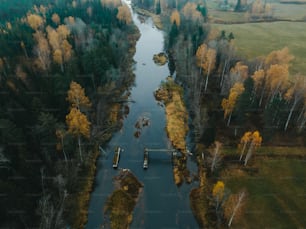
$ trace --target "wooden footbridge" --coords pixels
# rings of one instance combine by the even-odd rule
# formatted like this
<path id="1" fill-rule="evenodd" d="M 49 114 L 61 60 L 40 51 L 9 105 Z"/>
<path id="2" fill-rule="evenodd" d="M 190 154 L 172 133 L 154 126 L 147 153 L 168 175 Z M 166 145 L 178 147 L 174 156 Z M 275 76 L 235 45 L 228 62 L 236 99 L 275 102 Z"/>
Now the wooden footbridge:
<path id="1" fill-rule="evenodd" d="M 149 152 L 164 152 L 168 153 L 171 152 L 172 154 L 172 158 L 175 158 L 177 155 L 177 150 L 175 149 L 158 149 L 144 148 L 144 157 L 143 168 L 146 169 L 148 168 L 149 158 Z"/>

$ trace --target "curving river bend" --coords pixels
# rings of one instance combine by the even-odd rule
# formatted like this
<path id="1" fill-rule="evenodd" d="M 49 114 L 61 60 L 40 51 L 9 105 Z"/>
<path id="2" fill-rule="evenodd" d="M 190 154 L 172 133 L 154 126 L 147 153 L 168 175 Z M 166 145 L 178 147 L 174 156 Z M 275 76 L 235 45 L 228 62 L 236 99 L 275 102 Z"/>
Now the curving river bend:
<path id="1" fill-rule="evenodd" d="M 115 147 L 119 146 L 124 149 L 120 157 L 119 168 L 128 168 L 137 176 L 138 180 L 145 185 L 133 213 L 133 221 L 130 228 L 134 229 L 139 228 L 151 229 L 174 228 L 197 228 L 198 226 L 190 209 L 189 200 L 189 195 L 192 185 L 183 185 L 179 188 L 174 184 L 173 177 L 171 159 L 170 153 L 160 152 L 150 152 L 149 167 L 146 171 L 143 168 L 143 151 L 145 147 L 152 148 L 170 148 L 171 146 L 165 131 L 165 111 L 155 100 L 153 93 L 159 86 L 161 82 L 170 74 L 167 65 L 161 66 L 155 65 L 152 59 L 153 55 L 163 51 L 164 37 L 163 32 L 155 28 L 150 17 L 144 22 L 140 22 L 137 14 L 133 12 L 133 18 L 134 22 L 140 31 L 141 36 L 137 43 L 134 59 L 136 62 L 134 73 L 136 75 L 135 84 L 131 91 L 130 99 L 136 102 L 129 104 L 130 109 L 130 113 L 124 121 L 122 130 L 114 134 L 111 140 L 104 150 L 109 154 L 105 157 L 100 157 L 97 163 L 97 172 L 95 180 L 95 186 L 90 198 L 87 229 L 93 229 L 100 228 L 104 222 L 103 209 L 107 198 L 114 190 L 112 178 L 119 173 L 112 168 L 112 160 Z M 139 139 L 134 137 L 134 132 L 136 131 L 135 124 L 140 117 L 146 117 L 150 119 L 150 125 L 142 129 Z M 188 167 L 192 166 L 195 171 L 195 163 L 189 162 Z"/>

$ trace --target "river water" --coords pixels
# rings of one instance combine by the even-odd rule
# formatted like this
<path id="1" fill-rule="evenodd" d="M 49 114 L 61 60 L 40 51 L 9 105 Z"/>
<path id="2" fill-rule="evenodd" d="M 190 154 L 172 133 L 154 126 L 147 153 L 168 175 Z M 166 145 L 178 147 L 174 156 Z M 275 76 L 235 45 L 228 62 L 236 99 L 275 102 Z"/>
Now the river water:
<path id="1" fill-rule="evenodd" d="M 149 157 L 149 168 L 146 170 L 142 169 L 144 148 L 172 148 L 165 131 L 165 111 L 155 100 L 153 93 L 159 86 L 161 82 L 170 74 L 167 65 L 161 66 L 155 65 L 152 59 L 153 55 L 163 51 L 164 36 L 162 31 L 155 28 L 150 18 L 140 22 L 137 14 L 133 13 L 133 21 L 140 30 L 141 36 L 137 43 L 134 59 L 136 61 L 134 73 L 136 77 L 135 81 L 135 85 L 132 89 L 130 99 L 136 102 L 129 104 L 130 112 L 124 121 L 122 130 L 114 134 L 111 140 L 104 149 L 109 154 L 105 157 L 99 157 L 97 164 L 97 172 L 95 180 L 95 186 L 90 198 L 87 229 L 92 229 L 101 228 L 104 219 L 103 210 L 107 198 L 114 190 L 112 178 L 117 175 L 120 168 L 128 168 L 137 176 L 138 180 L 145 185 L 133 213 L 133 221 L 130 228 L 134 229 L 139 228 L 151 229 L 174 228 L 198 228 L 196 221 L 190 209 L 189 200 L 189 193 L 193 185 L 189 185 L 183 184 L 180 188 L 175 185 L 173 178 L 171 159 L 171 154 L 164 152 L 150 152 Z M 134 134 L 136 130 L 135 124 L 140 117 L 145 117 L 150 119 L 150 125 L 142 128 L 141 133 L 139 138 L 135 138 Z M 120 146 L 124 150 L 121 154 L 118 171 L 112 168 L 112 163 L 113 153 L 116 146 Z M 188 166 L 195 170 L 195 164 L 189 161 Z"/>

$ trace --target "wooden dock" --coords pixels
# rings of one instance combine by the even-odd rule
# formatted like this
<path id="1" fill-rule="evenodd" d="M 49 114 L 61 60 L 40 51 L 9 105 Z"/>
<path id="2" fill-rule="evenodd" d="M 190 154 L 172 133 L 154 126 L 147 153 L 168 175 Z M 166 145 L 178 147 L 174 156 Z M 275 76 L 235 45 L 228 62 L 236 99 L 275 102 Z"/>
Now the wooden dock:
<path id="1" fill-rule="evenodd" d="M 120 153 L 122 149 L 120 147 L 116 147 L 113 159 L 113 168 L 117 168 L 119 163 L 120 155 Z"/>

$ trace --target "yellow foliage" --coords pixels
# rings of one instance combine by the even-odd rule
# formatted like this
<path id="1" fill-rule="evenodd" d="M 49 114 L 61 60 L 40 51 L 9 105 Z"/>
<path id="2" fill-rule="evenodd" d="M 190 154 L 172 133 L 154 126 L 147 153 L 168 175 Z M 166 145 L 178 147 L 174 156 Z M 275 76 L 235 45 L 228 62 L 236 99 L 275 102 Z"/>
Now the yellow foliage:
<path id="1" fill-rule="evenodd" d="M 224 195 L 224 190 L 225 186 L 223 182 L 221 181 L 216 181 L 218 182 L 214 185 L 212 193 L 214 198 L 218 199 L 219 201 L 222 200 L 222 199 Z"/>
<path id="2" fill-rule="evenodd" d="M 265 63 L 267 66 L 275 64 L 286 65 L 290 63 L 294 58 L 294 56 L 289 53 L 289 51 L 288 47 L 284 47 L 283 49 L 279 50 L 273 51 L 269 54 L 268 55 L 265 59 Z"/>
<path id="3" fill-rule="evenodd" d="M 66 121 L 68 128 L 68 132 L 74 135 L 81 135 L 87 138 L 89 138 L 90 134 L 90 123 L 87 118 L 80 110 L 76 108 L 72 108 L 70 111 L 70 112 L 66 117 Z"/>
<path id="4" fill-rule="evenodd" d="M 175 22 L 177 26 L 180 26 L 180 22 L 181 24 L 180 19 L 180 15 L 178 11 L 176 10 L 174 10 L 171 15 L 170 20 L 172 24 Z"/>
<path id="5" fill-rule="evenodd" d="M 123 22 L 127 24 L 130 24 L 132 22 L 132 18 L 131 13 L 129 7 L 125 4 L 123 5 L 118 7 L 117 19 L 118 19 Z"/>
<path id="6" fill-rule="evenodd" d="M 264 77 L 265 77 L 265 73 L 263 69 L 262 69 L 255 71 L 253 75 L 252 74 L 253 81 L 254 79 L 254 84 L 256 88 L 260 87 L 263 83 Z"/>
<path id="7" fill-rule="evenodd" d="M 60 18 L 58 14 L 56 13 L 55 12 L 52 16 L 51 20 L 52 18 L 52 20 L 56 25 L 60 24 Z"/>
<path id="8" fill-rule="evenodd" d="M 243 84 L 238 82 L 239 83 L 235 83 L 233 87 L 230 89 L 230 93 L 228 99 L 223 99 L 221 105 L 224 111 L 224 119 L 230 115 L 233 111 L 235 107 L 238 97 L 243 93 L 244 89 L 244 88 Z"/>
<path id="9" fill-rule="evenodd" d="M 91 105 L 89 98 L 85 95 L 84 89 L 81 86 L 81 85 L 73 81 L 70 84 L 70 88 L 67 94 L 67 96 L 66 100 L 70 101 L 71 107 L 78 107 L 76 108 L 85 107 L 90 107 Z"/>
<path id="10" fill-rule="evenodd" d="M 248 66 L 243 64 L 242 62 L 237 62 L 234 68 L 231 69 L 231 73 L 239 75 L 239 77 L 243 80 L 245 80 L 248 76 Z"/>
<path id="11" fill-rule="evenodd" d="M 61 64 L 63 63 L 62 52 L 60 49 L 56 49 L 53 53 L 53 58 L 56 63 Z"/>
<path id="12" fill-rule="evenodd" d="M 267 71 L 267 81 L 270 87 L 270 90 L 273 91 L 276 89 L 278 89 L 283 86 L 288 81 L 289 73 L 288 65 L 286 64 L 274 64 L 270 66 L 270 67 Z"/>
<path id="13" fill-rule="evenodd" d="M 44 22 L 42 17 L 36 14 L 28 14 L 26 20 L 28 24 L 29 24 L 32 29 L 36 30 L 43 25 Z"/>
<path id="14" fill-rule="evenodd" d="M 185 18 L 188 20 L 198 21 L 203 19 L 202 15 L 197 9 L 197 4 L 195 4 L 197 3 L 187 2 L 184 7 L 183 6 L 182 12 Z"/>

